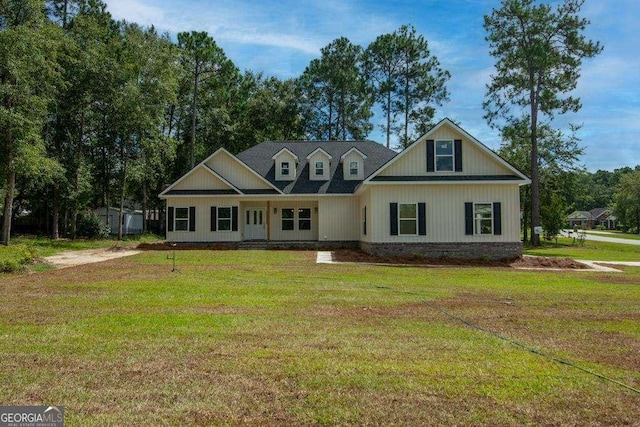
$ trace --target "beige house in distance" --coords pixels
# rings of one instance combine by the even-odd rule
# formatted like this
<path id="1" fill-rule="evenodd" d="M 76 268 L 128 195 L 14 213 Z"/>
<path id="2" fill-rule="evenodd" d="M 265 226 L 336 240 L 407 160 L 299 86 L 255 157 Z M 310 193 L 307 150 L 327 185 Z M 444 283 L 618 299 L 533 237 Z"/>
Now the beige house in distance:
<path id="1" fill-rule="evenodd" d="M 399 154 L 373 141 L 312 141 L 263 142 L 235 156 L 221 148 L 159 194 L 167 203 L 167 241 L 217 243 L 238 247 L 246 242 L 260 242 L 266 247 L 301 245 L 321 248 L 358 247 L 367 252 L 384 255 L 421 255 L 429 257 L 476 258 L 500 259 L 521 255 L 519 186 L 531 183 L 527 177 L 449 119 L 445 119 Z"/>

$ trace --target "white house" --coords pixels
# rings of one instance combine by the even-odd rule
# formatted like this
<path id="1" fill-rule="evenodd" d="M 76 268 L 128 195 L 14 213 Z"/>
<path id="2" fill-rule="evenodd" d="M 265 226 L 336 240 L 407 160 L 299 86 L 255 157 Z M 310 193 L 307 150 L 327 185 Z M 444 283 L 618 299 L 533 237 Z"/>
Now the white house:
<path id="1" fill-rule="evenodd" d="M 333 141 L 263 142 L 235 156 L 221 148 L 159 194 L 167 203 L 167 240 L 175 242 L 222 242 L 233 245 L 246 241 L 263 241 L 271 244 L 314 242 L 319 247 L 358 247 L 370 253 L 412 255 L 417 253 L 430 257 L 484 257 L 496 259 L 521 255 L 519 186 L 531 183 L 527 177 L 449 119 L 445 119 L 399 154 L 373 141 Z"/>

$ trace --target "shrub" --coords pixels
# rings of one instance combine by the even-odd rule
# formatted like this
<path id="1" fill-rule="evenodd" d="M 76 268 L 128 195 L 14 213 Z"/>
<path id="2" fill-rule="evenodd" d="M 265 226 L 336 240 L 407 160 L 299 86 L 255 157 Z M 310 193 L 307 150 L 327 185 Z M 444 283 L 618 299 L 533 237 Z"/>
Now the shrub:
<path id="1" fill-rule="evenodd" d="M 93 239 L 105 239 L 109 237 L 110 229 L 94 211 L 87 211 L 79 217 L 77 232 L 78 236 Z"/>

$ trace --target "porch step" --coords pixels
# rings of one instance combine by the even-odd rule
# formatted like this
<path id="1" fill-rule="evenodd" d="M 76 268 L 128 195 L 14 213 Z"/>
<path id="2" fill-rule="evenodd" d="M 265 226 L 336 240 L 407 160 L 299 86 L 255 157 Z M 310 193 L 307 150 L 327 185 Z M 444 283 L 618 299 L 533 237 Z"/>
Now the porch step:
<path id="1" fill-rule="evenodd" d="M 264 250 L 268 249 L 268 245 L 266 241 L 243 241 L 245 242 L 240 242 L 238 248 L 241 250 Z"/>

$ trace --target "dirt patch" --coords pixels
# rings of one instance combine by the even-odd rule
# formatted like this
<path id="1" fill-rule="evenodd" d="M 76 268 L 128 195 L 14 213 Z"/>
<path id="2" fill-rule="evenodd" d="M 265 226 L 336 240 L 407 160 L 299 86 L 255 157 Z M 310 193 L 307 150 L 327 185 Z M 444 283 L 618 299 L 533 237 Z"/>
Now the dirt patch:
<path id="1" fill-rule="evenodd" d="M 453 266 L 517 268 L 524 269 L 578 269 L 580 270 L 589 269 L 589 266 L 568 258 L 534 257 L 523 256 L 521 257 L 497 261 L 478 259 L 432 258 L 422 257 L 385 257 L 369 254 L 355 250 L 337 250 L 333 252 L 333 261 L 340 262 L 373 263 L 377 264 L 406 265 Z"/>
<path id="2" fill-rule="evenodd" d="M 71 251 L 63 252 L 53 256 L 45 257 L 43 261 L 57 268 L 64 268 L 87 264 L 101 262 L 113 259 L 134 255 L 139 253 L 141 251 L 123 247 L 115 246 L 108 248 L 83 250 L 79 251 Z"/>

